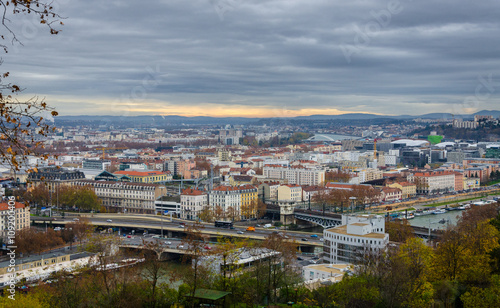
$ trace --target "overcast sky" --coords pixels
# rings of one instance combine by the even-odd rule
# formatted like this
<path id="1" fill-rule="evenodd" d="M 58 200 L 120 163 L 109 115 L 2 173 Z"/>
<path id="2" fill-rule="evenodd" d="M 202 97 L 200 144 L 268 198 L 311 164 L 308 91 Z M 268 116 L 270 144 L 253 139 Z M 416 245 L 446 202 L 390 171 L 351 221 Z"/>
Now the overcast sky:
<path id="1" fill-rule="evenodd" d="M 54 0 L 57 11 L 66 18 L 59 35 L 49 35 L 47 29 L 31 17 L 12 19 L 12 26 L 24 46 L 9 46 L 9 53 L 3 55 L 2 71 L 10 71 L 9 81 L 25 87 L 24 96 L 40 95 L 62 115 L 136 115 L 141 114 L 270 117 L 361 112 L 384 114 L 421 114 L 433 112 L 470 113 L 485 109 L 500 109 L 500 0 L 469 1 L 461 0 L 410 1 L 262 0 L 205 0 L 87 1 Z"/>

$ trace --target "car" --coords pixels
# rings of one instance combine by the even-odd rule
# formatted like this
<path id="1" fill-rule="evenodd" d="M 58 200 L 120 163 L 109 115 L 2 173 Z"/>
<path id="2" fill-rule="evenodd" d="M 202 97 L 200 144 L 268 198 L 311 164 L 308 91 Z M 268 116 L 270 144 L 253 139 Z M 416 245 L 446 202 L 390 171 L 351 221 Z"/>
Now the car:
<path id="1" fill-rule="evenodd" d="M 324 241 L 324 238 L 322 238 L 318 239 L 322 242 Z"/>
<path id="2" fill-rule="evenodd" d="M 112 220 L 110 219 L 105 220 L 108 222 L 112 222 Z"/>
<path id="3" fill-rule="evenodd" d="M 60 231 L 61 229 L 61 227 L 56 227 L 55 226 L 54 231 Z"/>
<path id="4" fill-rule="evenodd" d="M 132 238 L 131 235 L 127 235 L 127 238 Z"/>
<path id="5" fill-rule="evenodd" d="M 213 249 L 209 246 L 205 246 L 204 249 L 209 250 Z"/>
<path id="6" fill-rule="evenodd" d="M 308 239 L 307 238 L 303 238 L 300 240 L 304 241 L 308 241 Z"/>
<path id="7" fill-rule="evenodd" d="M 167 245 L 171 245 L 173 243 L 169 241 L 165 241 L 166 246 Z"/>
<path id="8" fill-rule="evenodd" d="M 74 218 L 73 221 L 79 221 L 79 219 L 78 218 Z"/>
<path id="9" fill-rule="evenodd" d="M 161 235 L 155 235 L 151 237 L 154 238 L 156 239 L 161 237 L 159 236 Z"/>
<path id="10" fill-rule="evenodd" d="M 312 259 L 314 260 L 318 260 L 319 258 L 319 256 L 313 256 Z"/>
<path id="11" fill-rule="evenodd" d="M 182 249 L 184 249 L 184 246 L 183 245 L 179 245 L 178 247 L 177 245 L 177 248 Z"/>
<path id="12" fill-rule="evenodd" d="M 177 226 L 180 228 L 184 228 L 186 226 L 182 225 Z"/>
<path id="13" fill-rule="evenodd" d="M 244 234 L 244 232 L 242 231 L 237 231 L 237 234 Z"/>
<path id="14" fill-rule="evenodd" d="M 261 225 L 260 224 L 256 224 L 256 227 L 261 227 Z"/>
<path id="15" fill-rule="evenodd" d="M 297 260 L 301 261 L 304 260 L 303 258 L 299 256 L 298 258 L 297 256 Z"/>
<path id="16" fill-rule="evenodd" d="M 311 237 L 314 238 L 318 238 L 318 235 L 316 234 L 312 234 Z"/>

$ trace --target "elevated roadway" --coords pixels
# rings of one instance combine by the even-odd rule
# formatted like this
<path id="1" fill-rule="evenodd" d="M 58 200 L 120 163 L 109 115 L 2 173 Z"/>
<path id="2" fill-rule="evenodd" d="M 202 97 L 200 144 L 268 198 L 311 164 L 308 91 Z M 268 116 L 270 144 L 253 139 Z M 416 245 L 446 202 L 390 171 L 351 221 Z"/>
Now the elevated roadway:
<path id="1" fill-rule="evenodd" d="M 77 217 L 69 217 L 52 219 L 41 217 L 30 217 L 33 223 L 45 225 L 62 226 L 76 221 L 73 219 L 86 219 L 90 224 L 106 228 L 121 228 L 123 232 L 133 230 L 153 232 L 159 234 L 163 229 L 163 234 L 168 237 L 183 237 L 187 234 L 186 230 L 188 225 L 192 225 L 192 221 L 171 220 L 164 218 L 163 221 L 160 217 L 152 215 L 134 215 L 112 214 L 105 214 L 99 215 L 96 214 Z M 246 231 L 247 226 L 243 227 L 235 225 L 234 229 L 215 228 L 213 224 L 203 223 L 200 232 L 205 235 L 212 238 L 223 237 L 245 238 L 257 240 L 263 240 L 272 233 L 282 233 L 287 240 L 293 241 L 300 246 L 309 247 L 322 247 L 323 245 L 321 233 L 316 233 L 258 228 L 254 231 Z"/>

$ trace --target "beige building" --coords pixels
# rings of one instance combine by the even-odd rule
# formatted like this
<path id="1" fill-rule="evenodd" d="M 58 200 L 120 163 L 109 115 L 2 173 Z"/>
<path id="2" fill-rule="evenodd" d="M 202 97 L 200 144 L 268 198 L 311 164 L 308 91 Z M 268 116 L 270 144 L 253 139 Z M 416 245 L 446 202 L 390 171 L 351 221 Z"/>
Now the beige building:
<path id="1" fill-rule="evenodd" d="M 30 227 L 30 208 L 21 203 L 17 202 L 12 202 L 11 207 L 7 201 L 3 201 L 0 205 L 0 229 L 2 238 L 7 238 L 8 236 L 9 227 L 12 226 L 11 221 L 15 221 L 15 230 L 20 230 Z M 15 220 L 11 217 L 15 217 Z"/>
<path id="2" fill-rule="evenodd" d="M 278 196 L 278 188 L 282 185 L 278 182 L 272 181 L 267 181 L 262 183 L 261 183 L 258 188 L 259 188 L 259 197 L 260 199 L 269 200 L 277 200 Z"/>
<path id="3" fill-rule="evenodd" d="M 298 202 L 302 201 L 302 187 L 298 185 L 289 184 L 287 185 L 283 185 L 278 188 L 278 201 L 294 201 Z"/>
<path id="4" fill-rule="evenodd" d="M 80 186 L 91 186 L 98 198 L 102 201 L 102 205 L 110 212 L 119 212 L 134 213 L 151 214 L 155 214 L 155 201 L 160 197 L 167 194 L 165 185 L 125 182 L 99 181 L 84 180 L 73 182 L 73 185 Z"/>
<path id="5" fill-rule="evenodd" d="M 416 186 L 414 183 L 404 182 L 395 182 L 397 183 L 392 183 L 387 185 L 388 187 L 397 188 L 401 190 L 402 194 L 402 199 L 406 199 L 411 198 L 416 196 Z"/>
<path id="6" fill-rule="evenodd" d="M 384 178 L 383 177 L 383 171 L 381 170 L 376 169 L 372 168 L 365 168 L 367 169 L 363 169 L 357 172 L 357 175 L 360 179 L 360 183 L 371 181 Z"/>

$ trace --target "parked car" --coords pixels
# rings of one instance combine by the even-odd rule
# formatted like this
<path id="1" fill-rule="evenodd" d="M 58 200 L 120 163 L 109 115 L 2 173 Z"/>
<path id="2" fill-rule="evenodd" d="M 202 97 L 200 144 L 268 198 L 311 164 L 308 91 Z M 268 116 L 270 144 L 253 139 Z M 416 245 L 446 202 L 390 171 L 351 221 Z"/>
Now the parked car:
<path id="1" fill-rule="evenodd" d="M 305 260 L 303 258 L 299 256 L 298 258 L 297 256 L 297 260 L 302 261 L 300 260 Z"/>
<path id="2" fill-rule="evenodd" d="M 184 249 L 184 246 L 183 245 L 179 245 L 178 247 L 177 245 L 177 248 L 182 249 Z"/>
<path id="3" fill-rule="evenodd" d="M 73 221 L 79 221 L 79 219 L 78 218 L 74 218 Z"/>
<path id="4" fill-rule="evenodd" d="M 173 243 L 169 241 L 165 241 L 166 246 L 167 245 L 171 245 Z"/>
<path id="5" fill-rule="evenodd" d="M 205 246 L 204 249 L 209 250 L 211 250 L 211 247 L 209 246 Z"/>
<path id="6" fill-rule="evenodd" d="M 127 238 L 131 238 L 131 235 L 127 235 Z"/>

